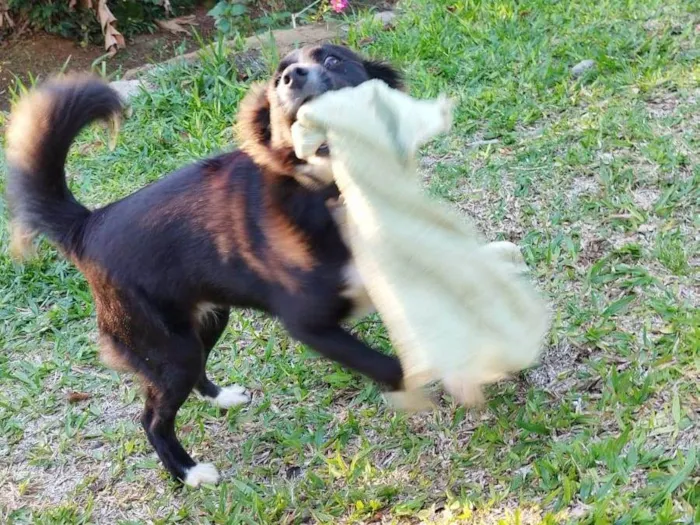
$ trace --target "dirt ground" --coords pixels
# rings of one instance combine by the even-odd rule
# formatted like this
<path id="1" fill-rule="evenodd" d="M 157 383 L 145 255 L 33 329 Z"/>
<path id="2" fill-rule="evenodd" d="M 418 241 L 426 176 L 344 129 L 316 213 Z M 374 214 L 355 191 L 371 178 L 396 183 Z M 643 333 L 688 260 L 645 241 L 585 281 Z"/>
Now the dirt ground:
<path id="1" fill-rule="evenodd" d="M 42 32 L 26 32 L 19 36 L 0 43 L 0 110 L 8 110 L 10 102 L 11 88 L 17 75 L 24 83 L 32 76 L 44 77 L 60 71 L 67 62 L 67 70 L 75 71 L 90 70 L 94 62 L 106 54 L 104 48 L 100 45 L 81 46 L 78 42 Z M 192 51 L 198 48 L 199 44 L 193 35 L 175 34 L 160 29 L 154 33 L 138 35 L 128 41 L 126 48 L 119 51 L 116 56 L 105 60 L 107 74 L 116 74 L 146 63 L 163 61 L 178 54 Z M 200 5 L 194 12 L 197 32 L 206 40 L 210 39 L 214 33 L 214 20 L 207 15 L 208 8 Z"/>
<path id="2" fill-rule="evenodd" d="M 59 71 L 67 64 L 66 71 L 90 70 L 94 63 L 106 54 L 102 45 L 81 46 L 79 42 L 46 33 L 27 31 L 4 42 L 0 40 L 0 111 L 9 110 L 12 87 L 16 76 L 25 82 L 32 77 L 43 77 Z M 107 73 L 111 75 L 118 74 L 144 64 L 161 62 L 178 55 L 196 50 L 199 46 L 197 39 L 191 34 L 186 35 L 182 33 L 175 34 L 159 29 L 155 33 L 138 35 L 127 41 L 127 47 L 119 51 L 116 56 L 105 60 Z M 211 6 L 199 5 L 194 9 L 195 21 L 195 29 L 206 43 L 215 37 L 214 19 L 207 14 Z M 395 0 L 358 0 L 355 5 L 364 8 L 370 7 L 379 10 L 389 9 L 395 4 Z M 103 66 L 98 62 L 98 69 Z"/>

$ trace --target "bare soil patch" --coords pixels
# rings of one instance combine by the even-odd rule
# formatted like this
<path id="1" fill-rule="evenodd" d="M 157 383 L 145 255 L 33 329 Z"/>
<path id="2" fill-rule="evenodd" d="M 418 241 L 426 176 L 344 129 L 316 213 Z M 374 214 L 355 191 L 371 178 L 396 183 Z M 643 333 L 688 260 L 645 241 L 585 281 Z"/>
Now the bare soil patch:
<path id="1" fill-rule="evenodd" d="M 82 46 L 76 41 L 42 32 L 28 32 L 0 43 L 0 110 L 9 110 L 11 94 L 10 90 L 17 76 L 25 84 L 32 77 L 44 78 L 60 71 L 66 66 L 66 71 L 79 71 L 90 70 L 95 62 L 105 55 L 104 47 L 97 45 Z M 200 47 L 197 40 L 193 34 L 175 34 L 159 29 L 153 33 L 138 35 L 127 42 L 127 47 L 119 51 L 115 56 L 104 61 L 107 73 L 115 76 L 127 70 L 144 64 L 159 62 L 183 53 L 194 51 Z M 207 15 L 208 7 L 198 6 L 192 14 L 195 15 L 196 30 L 205 41 L 210 40 L 215 33 L 214 20 Z"/>

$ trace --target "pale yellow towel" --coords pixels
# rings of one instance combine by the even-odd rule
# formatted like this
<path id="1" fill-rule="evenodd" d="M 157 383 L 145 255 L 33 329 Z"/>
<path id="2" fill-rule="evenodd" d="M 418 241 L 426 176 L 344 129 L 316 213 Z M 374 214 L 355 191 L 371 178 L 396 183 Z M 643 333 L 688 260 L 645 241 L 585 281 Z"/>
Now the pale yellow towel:
<path id="1" fill-rule="evenodd" d="M 418 147 L 451 127 L 452 104 L 447 99 L 417 100 L 376 80 L 355 87 L 327 93 L 302 107 L 292 131 L 297 155 L 302 158 L 312 157 L 322 142 L 327 141 L 331 153 L 332 173 L 346 205 L 346 234 L 360 274 L 396 348 L 405 373 L 406 395 L 393 401 L 415 409 L 426 400 L 419 387 L 439 379 L 458 402 L 469 404 L 481 401 L 481 385 L 492 382 L 535 363 L 548 327 L 547 307 L 520 273 L 526 269 L 517 246 L 507 242 L 484 244 L 475 228 L 446 206 L 424 195 L 413 162 Z"/>

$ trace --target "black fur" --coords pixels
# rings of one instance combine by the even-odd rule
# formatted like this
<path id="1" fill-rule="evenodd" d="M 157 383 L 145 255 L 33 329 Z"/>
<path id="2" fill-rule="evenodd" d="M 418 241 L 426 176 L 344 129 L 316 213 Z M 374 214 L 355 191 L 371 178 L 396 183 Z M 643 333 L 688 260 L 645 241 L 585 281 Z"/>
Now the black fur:
<path id="1" fill-rule="evenodd" d="M 84 274 L 95 298 L 103 359 L 114 367 L 135 373 L 143 382 L 146 398 L 142 421 L 147 437 L 170 474 L 184 481 L 196 463 L 182 447 L 175 434 L 175 414 L 193 389 L 213 399 L 222 391 L 205 375 L 207 357 L 228 323 L 229 307 L 253 307 L 278 317 L 292 336 L 325 356 L 354 369 L 393 389 L 401 388 L 402 374 L 399 362 L 366 346 L 340 326 L 353 307 L 351 300 L 343 296 L 344 273 L 351 259 L 326 203 L 338 193 L 334 186 L 313 192 L 295 180 L 295 169 L 303 162 L 290 155 L 288 143 L 271 144 L 272 136 L 285 137 L 291 118 L 271 119 L 269 109 L 279 106 L 273 80 L 267 88 L 251 93 L 240 123 L 247 140 L 243 149 L 189 165 L 121 200 L 91 212 L 76 201 L 66 186 L 64 166 L 69 146 L 80 129 L 93 120 L 108 118 L 122 109 L 117 96 L 107 85 L 93 78 L 71 78 L 47 83 L 20 105 L 12 117 L 8 138 L 8 194 L 13 222 L 23 230 L 47 235 Z M 377 76 L 400 88 L 399 75 L 388 66 L 362 60 L 343 48 L 323 46 L 295 52 L 284 60 L 288 68 L 301 56 L 321 58 L 331 51 L 354 61 L 345 76 L 339 69 L 333 73 L 338 84 L 356 84 Z M 198 314 L 205 304 L 209 311 L 203 318 Z"/>

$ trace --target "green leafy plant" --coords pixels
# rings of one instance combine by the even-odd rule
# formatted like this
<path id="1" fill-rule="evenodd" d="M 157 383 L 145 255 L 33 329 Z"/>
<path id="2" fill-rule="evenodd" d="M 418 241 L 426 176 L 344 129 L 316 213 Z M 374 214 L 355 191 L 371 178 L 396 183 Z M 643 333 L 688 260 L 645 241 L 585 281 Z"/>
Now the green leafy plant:
<path id="1" fill-rule="evenodd" d="M 249 0 L 219 0 L 217 4 L 207 13 L 214 18 L 216 28 L 225 36 L 250 33 L 262 29 L 271 29 L 289 25 L 295 12 L 297 16 L 297 21 L 306 23 L 319 21 L 329 13 L 339 13 L 345 10 L 350 3 L 346 0 L 319 0 L 315 2 L 308 0 L 296 0 L 284 2 L 277 0 L 271 0 L 256 2 Z"/>
<path id="2" fill-rule="evenodd" d="M 101 34 L 100 26 L 92 10 L 84 9 L 79 6 L 71 9 L 69 1 L 54 2 L 45 0 L 9 0 L 9 13 L 15 20 L 27 19 L 31 27 L 70 38 L 79 38 L 87 40 L 91 37 L 96 37 Z"/>
<path id="3" fill-rule="evenodd" d="M 79 1 L 72 6 L 70 0 L 7 0 L 8 14 L 14 21 L 14 28 L 20 26 L 19 21 L 24 20 L 29 22 L 30 27 L 68 38 L 77 39 L 84 43 L 96 43 L 102 41 L 102 31 L 94 9 L 85 7 L 83 3 Z M 155 20 L 163 18 L 167 15 L 165 4 L 162 0 L 108 0 L 107 5 L 116 19 L 121 33 L 126 37 L 156 30 Z M 170 0 L 169 6 L 175 14 L 193 6 L 195 0 Z"/>
<path id="4" fill-rule="evenodd" d="M 215 26 L 223 34 L 228 35 L 243 31 L 251 28 L 251 21 L 249 15 L 249 0 L 220 0 L 215 7 L 207 13 L 215 19 Z"/>

